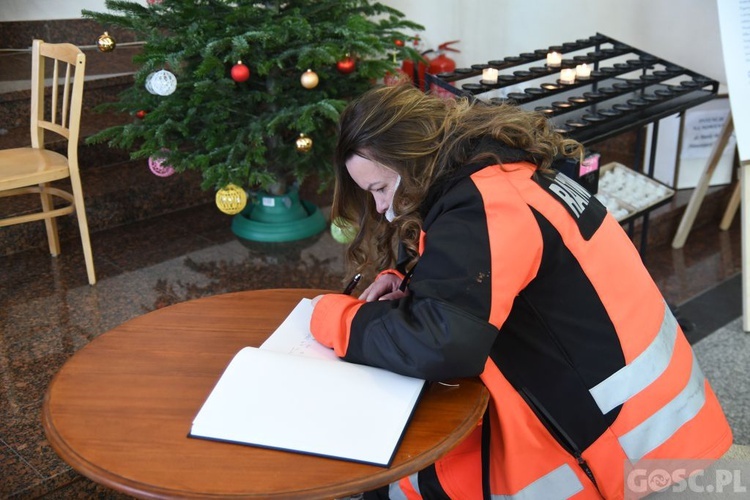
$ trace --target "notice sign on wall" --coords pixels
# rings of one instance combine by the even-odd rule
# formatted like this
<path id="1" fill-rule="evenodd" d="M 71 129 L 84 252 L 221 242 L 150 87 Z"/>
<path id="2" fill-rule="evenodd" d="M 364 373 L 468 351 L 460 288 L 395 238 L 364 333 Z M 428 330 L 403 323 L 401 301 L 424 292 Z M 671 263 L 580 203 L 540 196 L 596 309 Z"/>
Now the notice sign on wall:
<path id="1" fill-rule="evenodd" d="M 719 97 L 688 110 L 681 115 L 674 115 L 660 120 L 657 144 L 654 178 L 667 185 L 676 189 L 690 189 L 696 187 L 706 167 L 712 152 L 730 112 L 729 100 L 725 97 Z M 709 182 L 709 186 L 724 185 L 732 183 L 736 140 L 733 134 L 721 155 Z M 650 133 L 645 149 L 644 162 L 650 158 Z"/>
<path id="2" fill-rule="evenodd" d="M 685 114 L 683 129 L 682 146 L 680 155 L 682 159 L 707 159 L 710 155 L 715 143 L 718 139 L 729 113 L 729 109 L 717 109 L 715 110 L 697 110 Z M 735 138 L 733 134 L 726 147 L 726 151 L 734 151 L 735 143 Z"/>

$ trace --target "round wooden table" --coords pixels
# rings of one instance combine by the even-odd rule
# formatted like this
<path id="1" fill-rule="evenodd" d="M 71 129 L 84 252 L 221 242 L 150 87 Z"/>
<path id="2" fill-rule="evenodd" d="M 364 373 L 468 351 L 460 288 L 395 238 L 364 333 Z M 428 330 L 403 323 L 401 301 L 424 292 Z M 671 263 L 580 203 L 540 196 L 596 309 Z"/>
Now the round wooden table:
<path id="1" fill-rule="evenodd" d="M 44 399 L 42 419 L 47 438 L 58 455 L 82 475 L 116 490 L 141 498 L 239 497 L 246 498 L 335 498 L 373 489 L 425 468 L 442 456 L 476 428 L 488 403 L 488 392 L 478 379 L 461 379 L 456 388 L 431 383 L 420 400 L 391 466 L 386 468 L 281 451 L 191 438 L 187 436 L 193 419 L 232 357 L 244 346 L 259 346 L 281 323 L 302 297 L 312 298 L 323 290 L 279 289 L 232 293 L 181 303 L 143 315 L 99 336 L 69 359 L 50 384 Z"/>

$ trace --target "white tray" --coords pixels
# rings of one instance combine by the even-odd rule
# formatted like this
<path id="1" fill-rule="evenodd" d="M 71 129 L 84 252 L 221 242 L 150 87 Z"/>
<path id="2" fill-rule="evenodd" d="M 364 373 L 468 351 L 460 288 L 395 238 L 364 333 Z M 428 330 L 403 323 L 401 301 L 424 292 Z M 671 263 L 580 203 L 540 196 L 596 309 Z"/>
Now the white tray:
<path id="1" fill-rule="evenodd" d="M 610 213 L 619 221 L 624 220 L 631 216 L 644 211 L 672 197 L 675 191 L 667 186 L 622 164 L 615 162 L 611 162 L 601 167 L 596 197 L 605 205 Z"/>

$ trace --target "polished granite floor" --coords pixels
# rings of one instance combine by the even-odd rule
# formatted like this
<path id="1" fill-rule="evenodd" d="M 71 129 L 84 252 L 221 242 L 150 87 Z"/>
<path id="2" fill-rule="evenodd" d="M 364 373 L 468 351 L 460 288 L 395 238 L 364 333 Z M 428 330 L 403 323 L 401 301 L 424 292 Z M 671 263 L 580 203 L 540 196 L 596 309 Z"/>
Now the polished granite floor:
<path id="1" fill-rule="evenodd" d="M 231 291 L 265 288 L 307 287 L 338 289 L 344 279 L 343 246 L 332 239 L 328 231 L 305 241 L 282 244 L 242 244 L 230 231 L 231 219 L 210 206 L 204 206 L 93 234 L 93 246 L 99 282 L 94 287 L 88 285 L 78 240 L 65 242 L 62 256 L 53 259 L 42 249 L 0 257 L 0 498 L 126 498 L 80 477 L 58 458 L 45 438 L 40 421 L 40 410 L 45 389 L 64 362 L 92 339 L 119 324 L 144 313 L 182 301 Z M 684 248 L 676 251 L 669 246 L 649 246 L 644 261 L 683 324 L 699 339 L 739 316 L 736 284 L 741 267 L 739 217 L 728 231 L 719 231 L 717 223 L 694 229 Z M 732 399 L 732 388 L 745 385 L 729 382 L 727 399 Z M 734 278 L 735 286 L 723 286 L 730 278 Z M 716 292 L 731 293 L 732 301 Z M 734 418 L 745 419 L 743 412 Z"/>

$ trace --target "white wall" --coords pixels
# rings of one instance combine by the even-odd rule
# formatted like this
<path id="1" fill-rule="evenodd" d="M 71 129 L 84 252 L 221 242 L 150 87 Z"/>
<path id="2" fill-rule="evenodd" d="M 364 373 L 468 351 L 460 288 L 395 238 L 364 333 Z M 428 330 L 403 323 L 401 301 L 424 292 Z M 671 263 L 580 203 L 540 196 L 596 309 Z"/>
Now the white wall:
<path id="1" fill-rule="evenodd" d="M 461 43 L 454 45 L 462 53 L 450 55 L 460 67 L 540 49 L 590 36 L 598 32 L 722 82 L 726 81 L 722 56 L 716 0 L 463 0 L 388 0 L 383 1 L 403 12 L 408 18 L 425 26 L 424 39 L 429 48 L 436 48 L 440 43 L 460 39 Z"/>
<path id="2" fill-rule="evenodd" d="M 425 26 L 423 36 L 428 48 L 436 48 L 438 44 L 452 40 L 462 40 L 454 46 L 462 52 L 451 55 L 460 67 L 585 38 L 598 32 L 667 60 L 721 81 L 726 82 L 722 55 L 716 2 L 720 0 L 432 0 L 381 0 L 406 14 L 407 18 Z M 10 21 L 79 18 L 81 9 L 104 10 L 104 0 L 0 0 L 0 21 Z"/>

